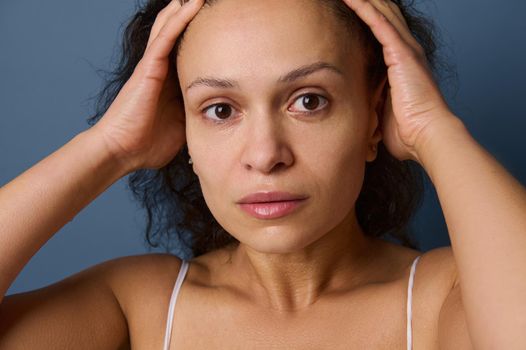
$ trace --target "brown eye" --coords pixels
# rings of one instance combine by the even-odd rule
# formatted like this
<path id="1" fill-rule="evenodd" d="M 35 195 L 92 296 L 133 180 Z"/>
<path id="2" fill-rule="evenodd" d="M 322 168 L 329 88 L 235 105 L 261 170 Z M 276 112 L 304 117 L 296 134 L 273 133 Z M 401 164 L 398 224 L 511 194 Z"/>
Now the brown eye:
<path id="1" fill-rule="evenodd" d="M 310 113 L 314 113 L 323 108 L 328 102 L 328 100 L 322 96 L 315 94 L 305 94 L 296 99 L 295 103 L 293 105 L 300 113 L 304 113 L 308 114 Z"/>
<path id="2" fill-rule="evenodd" d="M 214 120 L 223 120 L 227 119 L 231 116 L 232 112 L 232 107 L 226 104 L 216 104 L 210 106 L 204 110 L 206 116 L 211 119 Z"/>
<path id="3" fill-rule="evenodd" d="M 318 96 L 310 95 L 304 95 L 303 98 L 302 102 L 305 107 L 310 110 L 314 110 L 318 107 L 320 103 L 318 98 L 316 97 Z"/>

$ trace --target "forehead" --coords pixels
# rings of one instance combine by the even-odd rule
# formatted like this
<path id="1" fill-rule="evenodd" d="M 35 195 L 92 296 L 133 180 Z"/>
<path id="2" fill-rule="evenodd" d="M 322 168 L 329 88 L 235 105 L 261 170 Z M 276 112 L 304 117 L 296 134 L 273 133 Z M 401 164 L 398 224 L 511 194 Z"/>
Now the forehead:
<path id="1" fill-rule="evenodd" d="M 232 76 L 239 80 L 259 78 L 263 75 L 270 77 L 280 76 L 283 72 L 303 65 L 321 61 L 328 62 L 340 67 L 342 71 L 349 70 L 361 58 L 355 49 L 355 42 L 341 22 L 317 0 L 219 0 L 211 6 L 207 6 L 200 10 L 188 27 L 177 60 L 178 72 L 181 83 L 202 75 L 213 75 Z"/>

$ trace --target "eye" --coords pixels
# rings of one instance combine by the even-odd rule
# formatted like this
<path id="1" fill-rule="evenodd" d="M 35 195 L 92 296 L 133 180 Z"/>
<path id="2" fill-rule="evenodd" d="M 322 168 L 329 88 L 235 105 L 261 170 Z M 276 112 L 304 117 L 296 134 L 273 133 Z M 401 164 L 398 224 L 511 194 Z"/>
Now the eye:
<path id="1" fill-rule="evenodd" d="M 315 113 L 324 108 L 328 104 L 328 100 L 324 97 L 320 95 L 309 93 L 310 94 L 305 94 L 298 97 L 293 105 L 300 109 L 299 113 L 309 114 Z M 304 108 L 303 111 L 301 109 Z"/>
<path id="2" fill-rule="evenodd" d="M 233 109 L 230 105 L 223 103 L 218 103 L 220 104 L 215 104 L 208 107 L 203 110 L 203 112 L 206 116 L 208 118 L 216 122 L 220 122 L 230 118 Z"/>

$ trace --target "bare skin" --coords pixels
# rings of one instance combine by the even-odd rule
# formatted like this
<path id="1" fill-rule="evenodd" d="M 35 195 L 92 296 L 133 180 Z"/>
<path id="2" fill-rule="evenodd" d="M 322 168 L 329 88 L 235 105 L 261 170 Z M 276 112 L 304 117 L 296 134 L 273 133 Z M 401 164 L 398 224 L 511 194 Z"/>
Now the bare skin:
<path id="1" fill-rule="evenodd" d="M 373 248 L 377 255 L 368 265 L 368 279 L 351 289 L 337 288 L 329 290 L 313 305 L 300 311 L 288 312 L 272 310 L 266 305 L 259 305 L 258 297 L 247 292 L 247 283 L 229 262 L 232 252 L 225 249 L 192 261 L 175 310 L 172 348 L 220 349 L 225 348 L 240 349 L 247 348 L 256 349 L 283 348 L 285 343 L 287 349 L 354 348 L 389 349 L 403 349 L 406 345 L 406 309 L 407 287 L 410 266 L 413 259 L 421 253 L 382 241 L 376 241 Z M 450 249 L 445 248 L 426 253 L 421 259 L 417 271 L 413 305 L 415 309 L 413 314 L 414 348 L 438 349 L 438 318 L 442 304 L 454 281 L 454 265 Z"/>
<path id="2" fill-rule="evenodd" d="M 193 259 L 182 287 L 176 306 L 171 345 L 173 349 L 265 349 L 274 348 L 303 349 L 336 348 L 406 349 L 406 309 L 407 287 L 410 265 L 416 256 L 422 255 L 418 264 L 413 292 L 413 331 L 415 348 L 438 349 L 438 319 L 443 302 L 451 289 L 455 276 L 455 266 L 450 248 L 435 249 L 424 254 L 410 249 L 382 241 L 375 241 L 374 250 L 377 255 L 368 268 L 371 272 L 368 280 L 351 290 L 334 290 L 321 298 L 315 306 L 297 313 L 276 312 L 258 304 L 254 297 L 246 292 L 246 282 L 228 262 L 234 249 L 225 248 Z M 166 255 L 143 255 L 116 259 L 99 265 L 46 288 L 5 298 L 1 308 L 0 349 L 52 349 L 73 347 L 83 349 L 138 349 L 163 348 L 169 299 L 181 262 L 177 257 Z M 460 330 L 465 329 L 464 319 L 458 319 Z M 99 332 L 97 337 L 89 336 L 89 329 Z"/>
<path id="3" fill-rule="evenodd" d="M 168 55 L 179 33 L 200 9 L 203 0 L 197 0 L 182 8 L 173 1 L 159 16 L 153 28 L 146 52 L 131 78 L 97 127 L 78 135 L 66 145 L 0 189 L 0 220 L 3 224 L 0 246 L 0 286 L 3 294 L 32 255 L 65 223 L 113 182 L 136 168 L 159 168 L 171 160 L 185 141 L 184 128 L 185 121 L 189 145 L 212 212 L 225 222 L 242 243 L 238 247 L 226 248 L 193 259 L 176 306 L 171 349 L 266 349 L 279 348 L 296 349 L 343 348 L 405 349 L 405 314 L 410 263 L 420 252 L 363 236 L 349 210 L 338 209 L 342 225 L 324 226 L 320 216 L 322 230 L 306 231 L 304 236 L 294 227 L 269 243 L 262 238 L 263 231 L 246 231 L 237 227 L 247 222 L 224 219 L 233 212 L 217 205 L 214 181 L 207 168 L 218 157 L 209 157 L 195 132 L 200 130 L 223 148 L 221 133 L 194 120 L 189 106 L 183 114 L 180 105 L 171 104 L 173 93 L 168 82 Z M 417 268 L 413 300 L 413 329 L 415 349 L 523 348 L 521 312 L 512 312 L 526 307 L 523 300 L 526 285 L 514 275 L 524 276 L 525 223 L 522 218 L 526 205 L 525 190 L 471 138 L 458 119 L 449 111 L 426 66 L 421 48 L 410 34 L 396 6 L 388 1 L 344 0 L 369 25 L 383 46 L 390 87 L 387 104 L 380 100 L 380 88 L 367 105 L 359 98 L 351 111 L 367 117 L 340 124 L 353 130 L 353 151 L 336 153 L 335 158 L 352 161 L 355 166 L 375 158 L 374 146 L 382 137 L 390 152 L 399 159 L 414 159 L 426 169 L 437 187 L 455 249 L 435 249 L 423 254 Z M 26 293 L 4 297 L 0 309 L 0 349 L 54 348 L 97 349 L 162 348 L 169 297 L 182 261 L 166 254 L 119 258 L 93 267 L 54 285 Z M 293 177 L 295 166 L 301 166 L 301 152 L 291 146 L 291 140 L 301 140 L 286 125 L 261 117 L 257 145 L 236 150 L 243 169 L 270 175 L 278 170 Z M 317 243 L 316 265 L 304 269 L 290 268 L 290 262 L 303 260 Z M 182 54 L 180 78 L 183 84 L 194 77 Z M 339 147 L 344 143 L 338 134 L 320 134 Z M 377 106 L 385 104 L 383 128 L 379 128 Z M 356 195 L 359 182 L 356 178 L 346 195 Z M 330 175 L 336 170 L 321 167 L 312 173 Z M 343 241 L 352 250 L 330 250 Z M 333 184 L 320 182 L 320 187 L 335 191 Z M 273 261 L 267 259 L 279 251 L 286 253 Z M 240 165 L 224 155 L 225 165 Z M 312 127 L 321 132 L 324 124 L 319 122 Z M 334 111 L 332 121 L 343 115 Z M 253 81 L 265 85 L 261 77 Z M 224 0 L 225 7 L 235 3 Z M 215 171 L 220 177 L 225 169 Z"/>

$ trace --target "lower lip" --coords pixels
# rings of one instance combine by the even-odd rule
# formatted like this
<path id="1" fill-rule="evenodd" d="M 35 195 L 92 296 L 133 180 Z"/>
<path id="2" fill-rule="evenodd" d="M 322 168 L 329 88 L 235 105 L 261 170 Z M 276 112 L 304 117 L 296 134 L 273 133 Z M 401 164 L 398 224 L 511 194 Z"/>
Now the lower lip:
<path id="1" fill-rule="evenodd" d="M 296 210 L 306 199 L 301 200 L 297 200 L 277 202 L 253 203 L 248 203 L 240 204 L 241 209 L 250 215 L 256 218 L 261 219 L 274 219 L 286 216 Z"/>

